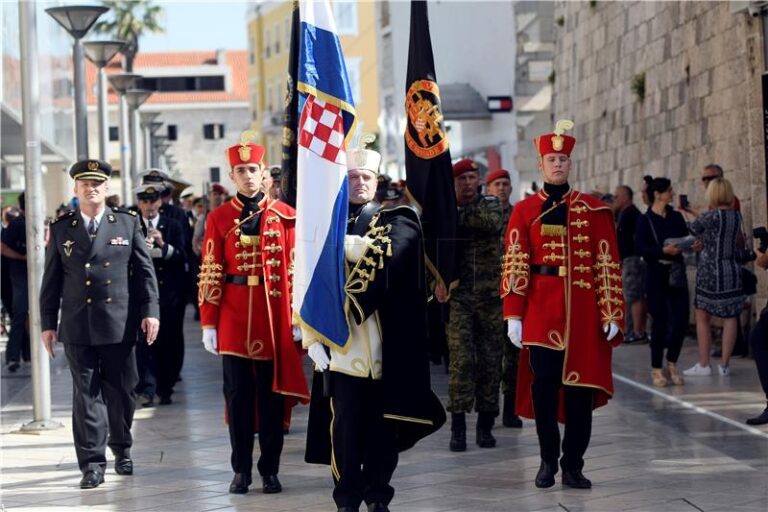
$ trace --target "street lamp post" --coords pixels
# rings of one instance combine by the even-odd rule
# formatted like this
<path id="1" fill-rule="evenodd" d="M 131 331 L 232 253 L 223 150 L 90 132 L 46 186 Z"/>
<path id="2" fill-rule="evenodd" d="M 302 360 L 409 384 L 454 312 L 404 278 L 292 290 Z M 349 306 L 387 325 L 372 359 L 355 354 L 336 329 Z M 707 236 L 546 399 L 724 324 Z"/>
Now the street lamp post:
<path id="1" fill-rule="evenodd" d="M 144 161 L 143 165 L 145 169 L 152 167 L 152 135 L 163 123 L 154 121 L 161 114 L 158 112 L 141 112 L 140 115 L 141 121 L 141 125 L 143 129 L 144 143 Z"/>
<path id="2" fill-rule="evenodd" d="M 85 54 L 88 59 L 98 68 L 98 112 L 99 144 L 99 157 L 103 162 L 108 160 L 107 150 L 108 138 L 108 125 L 106 72 L 105 67 L 125 46 L 125 41 L 91 41 L 83 43 Z"/>
<path id="3" fill-rule="evenodd" d="M 138 175 L 138 166 L 139 155 L 138 151 L 139 143 L 139 138 L 138 134 L 140 122 L 138 109 L 155 91 L 140 89 L 130 89 L 125 92 L 125 98 L 132 115 L 129 116 L 131 141 L 131 152 L 130 169 L 131 181 L 136 182 Z"/>
<path id="4" fill-rule="evenodd" d="M 132 196 L 131 192 L 132 186 L 129 170 L 129 164 L 130 140 L 128 136 L 128 108 L 126 102 L 125 94 L 128 89 L 133 89 L 142 75 L 127 73 L 110 75 L 109 80 L 113 88 L 119 94 L 119 115 L 120 161 L 121 193 L 124 206 L 131 204 Z"/>
<path id="5" fill-rule="evenodd" d="M 74 78 L 75 120 L 76 150 L 78 160 L 88 159 L 87 119 L 84 50 L 81 40 L 88 32 L 100 16 L 109 10 L 109 7 L 95 6 L 63 6 L 49 8 L 45 11 L 53 18 L 74 38 L 73 53 Z"/>

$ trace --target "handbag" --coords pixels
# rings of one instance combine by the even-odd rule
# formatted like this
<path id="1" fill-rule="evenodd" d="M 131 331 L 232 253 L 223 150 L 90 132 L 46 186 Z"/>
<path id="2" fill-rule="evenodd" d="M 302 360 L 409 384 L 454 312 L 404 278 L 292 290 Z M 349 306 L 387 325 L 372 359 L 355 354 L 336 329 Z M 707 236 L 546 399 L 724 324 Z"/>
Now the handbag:
<path id="1" fill-rule="evenodd" d="M 670 288 L 679 289 L 683 289 L 687 288 L 687 276 L 685 264 L 682 262 L 676 261 L 672 261 L 669 269 L 668 284 Z M 662 244 L 660 242 L 654 227 L 651 217 L 646 213 L 648 216 L 648 221 L 657 244 L 663 248 Z"/>
<path id="2" fill-rule="evenodd" d="M 757 290 L 757 278 L 755 274 L 751 271 L 744 267 L 740 268 L 741 273 L 742 287 L 742 291 L 746 296 L 750 296 L 756 294 Z"/>
<path id="3" fill-rule="evenodd" d="M 740 231 L 739 235 L 741 239 L 737 239 L 737 245 L 735 253 L 736 262 L 741 265 L 755 260 L 755 253 L 745 244 L 747 239 L 743 224 L 743 218 L 739 214 Z M 756 294 L 757 290 L 757 278 L 755 274 L 744 266 L 740 266 L 740 270 L 742 285 L 742 293 L 746 296 L 750 296 Z"/>

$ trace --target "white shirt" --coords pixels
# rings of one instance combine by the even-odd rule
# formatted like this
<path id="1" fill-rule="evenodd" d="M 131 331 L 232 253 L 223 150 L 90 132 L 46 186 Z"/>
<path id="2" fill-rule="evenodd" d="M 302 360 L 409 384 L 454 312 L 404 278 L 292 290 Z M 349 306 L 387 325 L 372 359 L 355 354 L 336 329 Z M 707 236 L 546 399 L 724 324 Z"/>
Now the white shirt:
<path id="1" fill-rule="evenodd" d="M 166 242 L 167 249 L 164 257 L 163 254 L 163 249 L 154 246 L 148 249 L 150 256 L 154 259 L 170 259 L 173 254 L 174 250 L 173 246 Z M 157 229 L 160 223 L 160 214 L 151 219 L 144 217 L 143 216 L 143 220 L 148 229 Z M 150 228 L 150 221 L 152 227 Z"/>
<path id="2" fill-rule="evenodd" d="M 96 230 L 100 226 L 103 216 L 107 208 L 103 208 L 97 215 L 93 217 L 95 222 Z M 86 215 L 81 209 L 81 215 L 85 224 L 86 231 L 90 222 L 92 217 Z"/>

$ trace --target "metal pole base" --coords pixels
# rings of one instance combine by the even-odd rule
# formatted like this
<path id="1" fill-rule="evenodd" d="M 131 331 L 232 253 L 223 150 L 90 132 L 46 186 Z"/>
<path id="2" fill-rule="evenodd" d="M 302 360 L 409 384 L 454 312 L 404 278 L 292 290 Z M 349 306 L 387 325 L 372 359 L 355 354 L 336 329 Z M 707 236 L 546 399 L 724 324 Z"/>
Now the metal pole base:
<path id="1" fill-rule="evenodd" d="M 65 427 L 64 425 L 57 421 L 48 419 L 50 420 L 39 420 L 33 421 L 23 425 L 18 432 L 25 433 L 31 433 L 41 431 L 54 430 Z"/>

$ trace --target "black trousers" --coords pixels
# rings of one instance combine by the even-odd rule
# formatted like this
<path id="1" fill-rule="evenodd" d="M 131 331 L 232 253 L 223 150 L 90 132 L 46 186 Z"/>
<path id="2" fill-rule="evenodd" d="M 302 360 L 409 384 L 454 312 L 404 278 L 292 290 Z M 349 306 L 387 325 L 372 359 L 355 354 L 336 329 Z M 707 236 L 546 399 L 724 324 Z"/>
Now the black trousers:
<path id="1" fill-rule="evenodd" d="M 229 355 L 222 355 L 224 392 L 227 408 L 230 440 L 232 449 L 231 462 L 233 472 L 251 474 L 253 463 L 254 436 L 256 432 L 256 413 L 258 409 L 258 435 L 260 454 L 257 466 L 260 475 L 278 475 L 280 458 L 284 439 L 283 427 L 284 409 L 284 395 L 272 392 L 273 362 L 253 360 Z"/>
<path id="2" fill-rule="evenodd" d="M 647 303 L 649 312 L 653 320 L 651 328 L 651 339 L 650 343 L 652 368 L 662 368 L 666 349 L 666 361 L 676 363 L 679 357 L 688 323 L 689 311 L 688 288 L 678 289 L 669 287 L 669 269 L 663 266 L 657 265 L 647 269 L 646 276 Z"/>
<path id="3" fill-rule="evenodd" d="M 760 318 L 751 332 L 750 341 L 751 348 L 755 361 L 762 389 L 766 396 L 766 400 L 768 400 L 768 307 L 762 311 Z"/>
<path id="4" fill-rule="evenodd" d="M 363 501 L 370 503 L 378 502 L 388 504 L 394 496 L 394 489 L 389 483 L 398 463 L 398 453 L 394 423 L 384 419 L 382 410 L 383 396 L 382 382 L 367 378 L 352 377 L 338 372 L 331 372 L 332 382 L 332 467 L 335 485 L 333 495 L 337 508 L 346 506 L 357 509 Z"/>
<path id="5" fill-rule="evenodd" d="M 8 342 L 6 348 L 6 363 L 25 361 L 30 361 L 30 343 L 28 319 L 28 282 L 26 269 L 16 271 L 19 267 L 15 265 L 11 267 L 10 279 L 12 290 L 12 304 L 11 323 Z"/>
<path id="6" fill-rule="evenodd" d="M 143 395 L 149 397 L 154 397 L 157 387 L 156 372 L 157 374 L 156 362 L 154 354 L 155 349 L 154 346 L 158 340 L 152 346 L 148 346 L 145 341 L 145 335 L 140 332 L 139 337 L 139 341 L 136 346 L 136 357 L 138 376 L 138 382 L 135 390 L 138 395 Z"/>
<path id="7" fill-rule="evenodd" d="M 558 351 L 541 347 L 530 347 L 530 364 L 535 377 L 532 386 L 533 404 L 541 458 L 545 462 L 555 465 L 560 457 L 560 433 L 558 424 L 559 394 L 561 386 L 564 392 L 565 424 L 560 465 L 565 470 L 581 470 L 584 465 L 583 457 L 590 441 L 592 422 L 593 390 L 589 388 L 574 386 L 562 386 L 562 374 L 564 359 L 564 351 Z"/>
<path id="8" fill-rule="evenodd" d="M 125 343 L 96 346 L 65 343 L 64 347 L 73 380 L 73 436 L 80 471 L 94 470 L 103 473 L 106 468 L 105 450 L 107 445 L 116 456 L 130 456 L 130 449 L 133 443 L 131 429 L 135 407 L 135 387 L 138 381 L 134 345 Z"/>
<path id="9" fill-rule="evenodd" d="M 180 307 L 176 302 L 166 306 L 160 306 L 160 329 L 156 340 L 152 346 L 152 355 L 157 395 L 161 397 L 171 397 L 173 389 L 180 372 L 184 353 L 183 320 L 179 322 L 179 315 Z"/>

